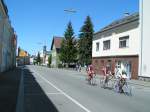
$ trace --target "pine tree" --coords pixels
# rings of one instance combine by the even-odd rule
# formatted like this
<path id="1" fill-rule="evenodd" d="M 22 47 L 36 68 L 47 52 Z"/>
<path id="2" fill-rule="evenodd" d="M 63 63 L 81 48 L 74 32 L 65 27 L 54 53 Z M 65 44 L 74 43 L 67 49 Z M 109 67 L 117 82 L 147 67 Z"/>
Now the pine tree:
<path id="1" fill-rule="evenodd" d="M 41 64 L 41 60 L 40 53 L 38 51 L 37 59 L 38 60 L 36 60 L 38 64 Z"/>
<path id="2" fill-rule="evenodd" d="M 92 61 L 92 43 L 93 35 L 94 31 L 92 22 L 90 16 L 87 16 L 83 26 L 81 28 L 79 36 L 80 40 L 79 38 L 79 47 L 78 51 L 79 55 L 79 59 L 80 63 L 85 64 L 90 64 Z"/>
<path id="3" fill-rule="evenodd" d="M 48 67 L 52 67 L 51 66 L 52 55 L 50 54 L 48 58 Z"/>
<path id="4" fill-rule="evenodd" d="M 74 63 L 76 61 L 77 55 L 77 51 L 75 45 L 76 44 L 74 36 L 74 32 L 72 27 L 72 23 L 70 22 L 69 22 L 66 30 L 64 34 L 64 38 L 61 45 L 60 56 L 60 58 L 62 62 L 70 64 L 70 63 Z"/>

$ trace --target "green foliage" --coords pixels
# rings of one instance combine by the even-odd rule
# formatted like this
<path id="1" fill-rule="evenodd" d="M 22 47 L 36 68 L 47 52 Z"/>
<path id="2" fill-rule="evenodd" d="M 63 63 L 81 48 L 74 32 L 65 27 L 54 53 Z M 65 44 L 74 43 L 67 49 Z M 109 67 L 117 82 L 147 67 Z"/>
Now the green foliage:
<path id="1" fill-rule="evenodd" d="M 87 64 L 91 63 L 92 59 L 92 43 L 93 35 L 94 31 L 92 22 L 90 16 L 87 16 L 86 20 L 85 20 L 84 24 L 81 28 L 79 36 L 80 40 L 79 38 L 79 46 L 78 50 L 79 56 L 79 62 L 83 64 Z"/>
<path id="2" fill-rule="evenodd" d="M 51 66 L 52 55 L 50 54 L 48 58 L 48 67 L 52 67 Z"/>
<path id="3" fill-rule="evenodd" d="M 38 60 L 36 60 L 38 64 L 41 64 L 41 60 L 40 53 L 38 51 L 37 59 Z"/>
<path id="4" fill-rule="evenodd" d="M 59 56 L 61 61 L 64 63 L 68 63 L 69 64 L 75 62 L 75 61 L 77 57 L 77 50 L 75 46 L 76 44 L 74 36 L 74 33 L 71 22 L 69 22 L 69 23 L 66 30 L 64 34 L 64 37 L 61 44 L 60 56 Z"/>
<path id="5" fill-rule="evenodd" d="M 62 64 L 58 64 L 58 68 L 63 68 L 63 65 Z"/>

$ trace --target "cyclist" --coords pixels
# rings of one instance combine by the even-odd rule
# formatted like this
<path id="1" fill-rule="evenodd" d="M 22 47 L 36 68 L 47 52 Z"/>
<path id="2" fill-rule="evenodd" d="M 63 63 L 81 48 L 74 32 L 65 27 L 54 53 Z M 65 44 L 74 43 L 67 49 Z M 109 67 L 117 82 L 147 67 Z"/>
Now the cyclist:
<path id="1" fill-rule="evenodd" d="M 88 75 L 88 80 L 91 81 L 91 80 L 95 74 L 93 65 L 91 63 L 88 67 L 87 71 Z"/>
<path id="2" fill-rule="evenodd" d="M 117 68 L 116 71 L 116 80 L 117 78 L 116 82 L 117 81 L 115 85 L 116 92 L 120 93 L 124 93 L 123 88 L 124 84 L 125 85 L 127 78 L 126 72 L 120 68 Z"/>
<path id="3" fill-rule="evenodd" d="M 109 68 L 104 67 L 102 68 L 103 76 L 103 83 L 102 87 L 106 88 L 105 87 L 106 85 L 110 79 L 109 80 L 110 76 L 112 76 L 112 74 L 110 70 L 107 69 Z"/>
<path id="4" fill-rule="evenodd" d="M 127 76 L 125 71 L 122 71 L 122 74 L 120 78 L 119 88 L 119 92 L 122 93 L 124 93 L 123 87 L 125 84 L 127 80 Z"/>

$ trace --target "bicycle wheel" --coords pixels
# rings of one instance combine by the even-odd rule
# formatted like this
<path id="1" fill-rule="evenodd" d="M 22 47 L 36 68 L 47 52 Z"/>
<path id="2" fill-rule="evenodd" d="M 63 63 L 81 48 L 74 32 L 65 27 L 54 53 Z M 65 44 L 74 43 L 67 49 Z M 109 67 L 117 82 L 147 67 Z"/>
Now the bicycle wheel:
<path id="1" fill-rule="evenodd" d="M 114 87 L 113 88 L 114 92 L 119 93 L 119 87 L 117 79 L 114 83 Z"/>
<path id="2" fill-rule="evenodd" d="M 132 96 L 132 89 L 131 84 L 130 86 L 127 82 L 123 87 L 123 92 L 124 90 L 125 95 Z"/>
<path id="3" fill-rule="evenodd" d="M 109 80 L 107 86 L 111 89 L 113 89 L 114 85 L 114 82 L 111 80 Z"/>
<path id="4" fill-rule="evenodd" d="M 96 85 L 96 78 L 95 75 L 92 79 L 92 85 Z"/>
<path id="5" fill-rule="evenodd" d="M 105 88 L 106 84 L 105 86 L 105 82 L 102 78 L 102 80 L 100 80 L 100 84 L 101 88 Z"/>

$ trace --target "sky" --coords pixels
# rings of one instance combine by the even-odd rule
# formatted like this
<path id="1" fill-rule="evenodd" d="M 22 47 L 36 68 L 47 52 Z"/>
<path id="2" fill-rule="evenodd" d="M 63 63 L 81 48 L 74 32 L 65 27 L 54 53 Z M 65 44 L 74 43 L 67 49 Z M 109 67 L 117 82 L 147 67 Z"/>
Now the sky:
<path id="1" fill-rule="evenodd" d="M 124 13 L 127 12 L 131 14 L 139 11 L 139 0 L 5 0 L 6 5 L 7 5 L 12 26 L 13 26 L 17 34 L 18 38 L 18 46 L 30 53 L 32 55 L 36 54 L 37 52 L 42 50 L 42 46 L 45 45 L 47 46 L 47 50 L 50 50 L 51 45 L 53 37 L 54 36 L 63 36 L 66 29 L 66 27 L 69 21 L 73 22 L 72 23 L 75 34 L 77 37 L 79 34 L 80 28 L 81 28 L 85 20 L 88 15 L 91 17 L 94 27 L 94 31 L 96 32 L 107 25 L 113 21 L 121 18 L 124 17 Z M 76 13 L 70 13 L 63 11 L 66 9 L 72 9 L 76 10 Z"/>

